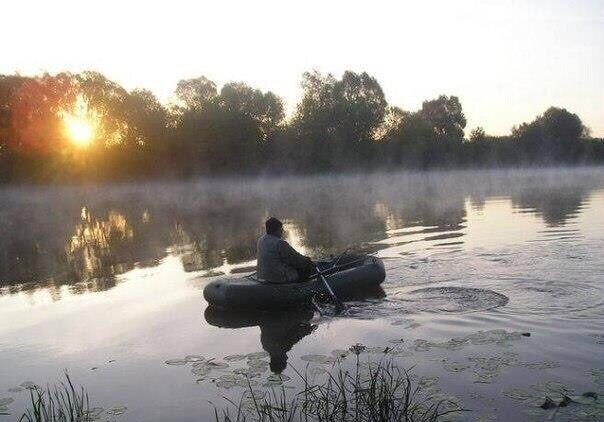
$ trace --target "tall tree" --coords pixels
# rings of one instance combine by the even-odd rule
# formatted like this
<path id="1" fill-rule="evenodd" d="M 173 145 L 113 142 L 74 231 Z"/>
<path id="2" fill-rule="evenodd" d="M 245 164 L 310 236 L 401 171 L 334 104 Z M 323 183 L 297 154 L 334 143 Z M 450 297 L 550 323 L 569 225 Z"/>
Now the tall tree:
<path id="1" fill-rule="evenodd" d="M 337 80 L 332 74 L 323 75 L 317 71 L 303 74 L 303 96 L 297 108 L 293 123 L 299 142 L 299 147 L 311 166 L 322 168 L 333 168 L 352 160 L 358 162 L 361 157 L 360 152 L 366 152 L 365 143 L 374 139 L 374 133 L 379 127 L 384 117 L 387 104 L 382 90 L 377 80 L 366 73 L 345 72 L 341 80 Z"/>
<path id="2" fill-rule="evenodd" d="M 432 125 L 437 136 L 444 139 L 462 141 L 464 134 L 464 129 L 467 122 L 458 97 L 454 96 L 449 97 L 445 95 L 441 95 L 436 99 L 423 102 L 422 106 L 421 113 Z"/>

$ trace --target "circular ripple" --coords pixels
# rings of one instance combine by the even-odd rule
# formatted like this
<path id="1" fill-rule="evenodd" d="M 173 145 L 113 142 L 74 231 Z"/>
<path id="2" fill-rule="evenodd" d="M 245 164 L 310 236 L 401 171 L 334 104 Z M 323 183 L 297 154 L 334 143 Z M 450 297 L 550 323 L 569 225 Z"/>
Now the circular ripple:
<path id="1" fill-rule="evenodd" d="M 476 288 L 456 287 L 429 287 L 415 290 L 407 293 L 404 299 L 412 310 L 435 312 L 471 312 L 487 310 L 503 306 L 507 304 L 509 300 L 507 296 L 490 290 Z"/>

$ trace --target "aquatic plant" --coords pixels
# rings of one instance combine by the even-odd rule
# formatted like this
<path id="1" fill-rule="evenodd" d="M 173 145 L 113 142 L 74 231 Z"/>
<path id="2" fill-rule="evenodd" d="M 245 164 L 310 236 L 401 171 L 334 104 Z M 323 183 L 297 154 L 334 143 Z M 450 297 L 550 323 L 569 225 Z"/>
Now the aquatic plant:
<path id="1" fill-rule="evenodd" d="M 83 387 L 75 387 L 68 373 L 65 372 L 65 382 L 61 381 L 53 386 L 48 386 L 45 390 L 35 385 L 29 388 L 30 394 L 30 407 L 24 412 L 19 421 L 32 422 L 90 422 L 94 420 L 94 417 L 90 410 L 88 394 Z"/>
<path id="2" fill-rule="evenodd" d="M 225 398 L 229 403 L 226 408 L 221 409 L 215 408 L 215 421 L 220 422 L 278 422 L 293 421 L 308 422 L 312 421 L 329 422 L 339 422 L 358 421 L 364 422 L 383 421 L 431 422 L 441 420 L 444 416 L 466 411 L 457 402 L 447 399 L 436 399 L 431 390 L 413 381 L 414 377 L 406 370 L 399 367 L 389 358 L 385 358 L 371 365 L 363 365 L 356 352 L 356 367 L 348 371 L 340 363 L 327 373 L 327 377 L 323 382 L 313 383 L 308 373 L 296 371 L 301 380 L 301 386 L 298 391 L 289 394 L 285 387 L 265 391 L 253 390 L 251 382 L 238 402 Z"/>

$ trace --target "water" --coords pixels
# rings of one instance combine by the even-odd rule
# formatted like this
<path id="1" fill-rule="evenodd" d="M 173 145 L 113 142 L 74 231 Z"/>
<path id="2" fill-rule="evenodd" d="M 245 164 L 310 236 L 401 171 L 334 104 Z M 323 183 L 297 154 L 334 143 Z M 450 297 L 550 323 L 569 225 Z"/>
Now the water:
<path id="1" fill-rule="evenodd" d="M 358 342 L 369 347 L 362 359 L 379 359 L 384 348 L 394 348 L 397 361 L 446 394 L 454 396 L 472 411 L 462 417 L 471 420 L 543 419 L 550 415 L 537 407 L 545 395 L 554 395 L 561 389 L 604 393 L 603 335 L 604 313 L 604 169 L 592 169 L 437 173 L 295 178 L 248 181 L 233 180 L 161 183 L 99 187 L 4 188 L 0 195 L 0 399 L 13 398 L 1 420 L 16 420 L 27 402 L 26 380 L 43 386 L 60 378 L 64 369 L 88 390 L 94 404 L 106 409 L 100 420 L 196 421 L 209 419 L 214 405 L 225 405 L 223 396 L 238 397 L 242 392 L 235 369 L 250 371 L 260 388 L 272 371 L 285 367 L 286 385 L 296 385 L 294 368 L 310 370 L 319 377 L 337 354 Z M 287 316 L 228 315 L 207 311 L 201 289 L 219 274 L 250 271 L 254 264 L 255 243 L 269 214 L 284 218 L 290 242 L 304 253 L 319 257 L 350 249 L 377 252 L 387 267 L 384 294 L 352 302 L 345 316 L 333 317 L 298 313 Z M 589 407 L 574 407 L 570 414 L 558 413 L 556 421 L 566 417 L 593 420 L 604 417 Z M 230 365 L 211 367 L 187 355 L 197 355 Z M 127 406 L 121 417 L 106 410 Z M 255 359 L 238 356 L 261 351 Z"/>

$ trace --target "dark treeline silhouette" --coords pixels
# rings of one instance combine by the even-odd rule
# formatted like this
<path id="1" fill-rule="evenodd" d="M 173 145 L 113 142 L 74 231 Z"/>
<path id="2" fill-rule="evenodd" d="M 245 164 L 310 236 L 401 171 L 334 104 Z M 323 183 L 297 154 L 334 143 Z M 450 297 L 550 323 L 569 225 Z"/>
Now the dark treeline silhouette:
<path id="1" fill-rule="evenodd" d="M 409 112 L 388 104 L 377 80 L 368 74 L 346 71 L 340 79 L 317 72 L 304 73 L 302 81 L 303 94 L 291 118 L 286 119 L 282 100 L 272 92 L 262 92 L 243 83 L 231 82 L 221 87 L 204 77 L 179 81 L 175 90 L 176 102 L 165 106 L 147 89 L 129 91 L 97 72 L 67 73 L 29 77 L 17 75 L 0 75 L 0 182 L 30 182 L 133 179 L 159 176 L 182 177 L 209 174 L 293 173 L 385 168 L 427 169 L 432 168 L 510 166 L 595 163 L 604 161 L 604 140 L 592 138 L 578 116 L 562 108 L 551 107 L 532 121 L 515 126 L 510 135 L 501 137 L 489 136 L 479 126 L 466 135 L 466 119 L 458 97 L 442 95 L 436 99 L 424 101 L 420 110 Z M 94 125 L 94 139 L 86 149 L 74 145 L 65 129 L 64 115 L 79 104 L 84 117 Z"/>

